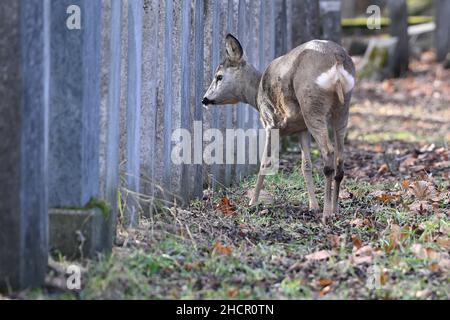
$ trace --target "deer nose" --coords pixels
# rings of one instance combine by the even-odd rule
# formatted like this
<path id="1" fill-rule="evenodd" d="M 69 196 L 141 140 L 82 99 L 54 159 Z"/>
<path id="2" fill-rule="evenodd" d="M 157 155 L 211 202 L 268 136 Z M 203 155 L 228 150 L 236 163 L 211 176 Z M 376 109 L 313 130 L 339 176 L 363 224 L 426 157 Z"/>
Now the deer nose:
<path id="1" fill-rule="evenodd" d="M 206 97 L 204 97 L 202 101 L 202 104 L 206 106 L 213 104 L 214 104 L 214 101 L 210 100 Z"/>

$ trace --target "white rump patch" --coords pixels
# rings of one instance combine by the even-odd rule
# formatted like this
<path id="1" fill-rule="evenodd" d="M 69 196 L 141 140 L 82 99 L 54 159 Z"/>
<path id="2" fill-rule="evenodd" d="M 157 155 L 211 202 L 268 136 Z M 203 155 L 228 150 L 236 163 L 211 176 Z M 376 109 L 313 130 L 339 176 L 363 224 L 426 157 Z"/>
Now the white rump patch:
<path id="1" fill-rule="evenodd" d="M 334 90 L 336 84 L 339 80 L 341 82 L 344 93 L 348 93 L 351 89 L 352 90 L 355 84 L 355 80 L 353 76 L 344 69 L 343 65 L 335 64 L 332 68 L 318 76 L 316 80 L 316 84 L 320 87 L 326 90 Z"/>

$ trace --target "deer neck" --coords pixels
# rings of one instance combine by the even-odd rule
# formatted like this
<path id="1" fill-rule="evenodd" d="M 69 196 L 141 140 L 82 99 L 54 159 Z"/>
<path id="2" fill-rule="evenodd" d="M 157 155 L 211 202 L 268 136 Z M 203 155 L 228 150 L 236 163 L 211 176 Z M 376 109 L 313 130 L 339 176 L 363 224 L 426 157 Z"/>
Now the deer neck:
<path id="1" fill-rule="evenodd" d="M 245 73 L 246 76 L 242 86 L 242 90 L 240 96 L 240 100 L 245 103 L 250 105 L 259 111 L 257 104 L 257 96 L 260 83 L 262 75 L 259 71 L 250 64 L 247 63 L 245 67 L 246 68 Z"/>

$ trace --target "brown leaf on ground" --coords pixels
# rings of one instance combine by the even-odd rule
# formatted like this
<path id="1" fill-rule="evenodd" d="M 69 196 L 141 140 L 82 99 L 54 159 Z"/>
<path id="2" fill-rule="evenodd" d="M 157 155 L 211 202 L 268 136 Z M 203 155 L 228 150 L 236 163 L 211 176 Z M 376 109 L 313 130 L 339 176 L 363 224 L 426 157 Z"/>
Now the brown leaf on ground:
<path id="1" fill-rule="evenodd" d="M 393 81 L 389 79 L 388 80 L 384 80 L 382 83 L 382 88 L 385 92 L 389 93 L 393 93 L 395 91 L 395 87 Z"/>
<path id="2" fill-rule="evenodd" d="M 386 164 L 384 164 L 378 169 L 377 174 L 381 176 L 382 175 L 388 172 L 389 170 L 389 166 Z"/>
<path id="3" fill-rule="evenodd" d="M 399 243 L 404 237 L 404 235 L 402 235 L 402 231 L 401 227 L 395 224 L 390 225 L 390 230 L 388 230 L 389 236 L 389 244 L 384 246 L 384 248 L 385 252 L 389 253 L 397 247 Z"/>
<path id="4" fill-rule="evenodd" d="M 233 249 L 229 246 L 223 245 L 219 242 L 216 242 L 215 246 L 214 244 L 214 251 L 220 253 L 218 254 L 223 254 L 227 255 L 232 253 Z"/>
<path id="5" fill-rule="evenodd" d="M 332 251 L 326 250 L 322 250 L 315 252 L 305 256 L 305 258 L 309 261 L 318 261 L 327 259 L 336 254 Z"/>
<path id="6" fill-rule="evenodd" d="M 405 171 L 410 167 L 414 166 L 416 164 L 417 158 L 413 157 L 410 156 L 400 163 L 399 168 L 400 172 L 404 172 Z"/>
<path id="7" fill-rule="evenodd" d="M 407 190 L 410 186 L 411 182 L 410 184 L 410 180 L 404 180 L 402 183 L 402 185 L 403 189 Z"/>
<path id="8" fill-rule="evenodd" d="M 420 259 L 426 259 L 427 257 L 427 252 L 423 245 L 419 244 L 413 244 L 410 249 L 414 255 L 415 256 Z"/>
<path id="9" fill-rule="evenodd" d="M 432 206 L 426 201 L 415 201 L 415 202 L 410 205 L 409 204 L 409 208 L 412 212 L 416 212 L 422 214 L 432 210 Z"/>
<path id="10" fill-rule="evenodd" d="M 356 235 L 352 235 L 351 238 L 353 246 L 353 250 L 355 251 L 361 248 L 362 246 L 362 242 L 358 236 Z"/>
<path id="11" fill-rule="evenodd" d="M 432 291 L 427 289 L 423 290 L 420 290 L 416 292 L 416 298 L 423 299 L 425 299 L 431 296 L 432 295 Z"/>
<path id="12" fill-rule="evenodd" d="M 413 244 L 410 249 L 414 255 L 415 256 L 420 259 L 428 259 L 436 261 L 441 259 L 441 254 L 435 250 L 430 248 L 425 248 L 423 245 L 419 244 Z"/>
<path id="13" fill-rule="evenodd" d="M 319 293 L 319 296 L 322 297 L 326 295 L 332 291 L 332 288 L 329 286 L 324 287 Z"/>
<path id="14" fill-rule="evenodd" d="M 374 152 L 377 153 L 383 153 L 384 151 L 384 149 L 382 145 L 378 143 L 378 144 L 375 145 L 373 149 Z"/>
<path id="15" fill-rule="evenodd" d="M 341 243 L 341 237 L 337 235 L 333 235 L 331 234 L 327 236 L 327 238 L 330 244 L 333 249 L 339 248 Z"/>
<path id="16" fill-rule="evenodd" d="M 440 246 L 445 249 L 450 250 L 450 238 L 447 236 L 440 236 L 436 239 L 436 243 Z"/>
<path id="17" fill-rule="evenodd" d="M 372 263 L 373 257 L 373 250 L 371 246 L 370 245 L 366 245 L 357 250 L 355 250 L 352 254 L 351 262 L 356 265 L 362 264 L 365 263 L 369 264 Z"/>
<path id="18" fill-rule="evenodd" d="M 229 198 L 225 197 L 221 199 L 220 203 L 216 207 L 222 214 L 230 216 L 235 214 L 235 210 L 230 201 Z"/>
<path id="19" fill-rule="evenodd" d="M 439 268 L 444 271 L 450 271 L 450 259 L 446 258 L 442 259 L 441 259 L 438 264 Z"/>
<path id="20" fill-rule="evenodd" d="M 318 280 L 318 284 L 320 287 L 324 287 L 332 285 L 335 282 L 331 279 L 327 278 L 321 278 Z"/>
<path id="21" fill-rule="evenodd" d="M 410 185 L 411 194 L 419 200 L 428 200 L 435 196 L 436 195 L 436 191 L 434 187 L 431 182 L 425 181 L 416 181 Z"/>
<path id="22" fill-rule="evenodd" d="M 353 193 L 349 192 L 346 190 L 340 190 L 339 194 L 339 198 L 342 199 L 352 199 L 354 197 Z"/>
<path id="23" fill-rule="evenodd" d="M 237 288 L 234 287 L 227 290 L 227 296 L 230 298 L 234 298 L 239 294 L 240 290 L 241 289 Z"/>
<path id="24" fill-rule="evenodd" d="M 350 225 L 354 225 L 355 226 L 360 227 L 364 225 L 364 223 L 363 219 L 357 218 L 355 219 L 354 219 L 350 221 Z"/>
<path id="25" fill-rule="evenodd" d="M 387 204 L 394 201 L 396 198 L 395 196 L 385 193 L 384 192 L 381 196 L 377 197 L 377 200 L 382 203 Z"/>

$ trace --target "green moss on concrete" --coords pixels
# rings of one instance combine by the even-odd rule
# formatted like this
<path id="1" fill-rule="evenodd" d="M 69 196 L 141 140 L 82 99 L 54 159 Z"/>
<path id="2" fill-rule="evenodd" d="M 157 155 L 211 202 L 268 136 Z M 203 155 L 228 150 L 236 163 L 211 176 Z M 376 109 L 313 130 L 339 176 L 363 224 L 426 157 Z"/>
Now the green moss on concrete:
<path id="1" fill-rule="evenodd" d="M 97 208 L 98 210 L 99 208 L 102 213 L 102 215 L 105 220 L 108 220 L 111 212 L 111 208 L 109 204 L 105 201 L 104 200 L 93 197 L 94 198 L 91 198 L 89 202 L 86 204 L 85 209 L 88 210 Z"/>

